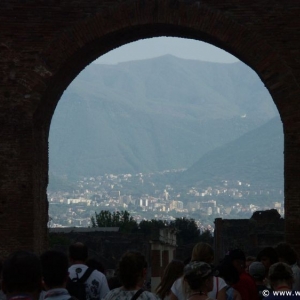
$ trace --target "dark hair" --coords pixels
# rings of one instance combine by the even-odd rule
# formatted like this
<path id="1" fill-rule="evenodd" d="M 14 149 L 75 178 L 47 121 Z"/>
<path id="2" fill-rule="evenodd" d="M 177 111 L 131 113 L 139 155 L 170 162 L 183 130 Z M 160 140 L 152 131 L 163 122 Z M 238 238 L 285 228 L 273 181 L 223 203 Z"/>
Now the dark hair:
<path id="1" fill-rule="evenodd" d="M 191 262 L 191 256 L 186 257 L 183 261 L 183 264 L 186 265 Z"/>
<path id="2" fill-rule="evenodd" d="M 260 251 L 257 256 L 257 261 L 261 261 L 262 257 L 264 257 L 264 256 L 269 258 L 271 264 L 277 263 L 278 261 L 278 255 L 274 248 L 272 247 L 266 247 Z"/>
<path id="3" fill-rule="evenodd" d="M 246 262 L 246 257 L 244 251 L 238 248 L 231 250 L 228 254 L 228 258 L 232 261 L 237 260 L 241 260 L 245 262 Z"/>
<path id="4" fill-rule="evenodd" d="M 197 272 L 192 272 L 188 274 L 187 273 L 184 277 L 184 280 L 187 282 L 191 290 L 196 290 L 200 289 L 205 281 L 210 277 L 214 275 L 210 274 L 208 275 L 204 277 L 203 278 L 201 274 L 197 274 Z"/>
<path id="5" fill-rule="evenodd" d="M 237 270 L 233 265 L 230 259 L 229 259 L 227 255 L 219 264 L 216 269 L 218 273 L 218 276 L 223 278 L 228 285 L 232 285 L 238 282 L 239 280 L 239 274 Z"/>
<path id="6" fill-rule="evenodd" d="M 104 266 L 98 259 L 94 258 L 90 258 L 86 261 L 86 265 L 89 267 L 99 271 L 104 274 L 105 274 L 105 270 L 106 271 Z"/>
<path id="7" fill-rule="evenodd" d="M 85 261 L 88 257 L 88 250 L 87 246 L 82 243 L 77 242 L 69 246 L 69 256 L 72 260 Z"/>
<path id="8" fill-rule="evenodd" d="M 119 262 L 118 269 L 118 274 L 121 282 L 126 289 L 134 288 L 138 282 L 142 277 L 143 273 L 143 269 L 147 267 L 147 263 L 144 256 L 140 253 L 135 251 L 127 251 L 121 258 Z"/>
<path id="9" fill-rule="evenodd" d="M 123 286 L 122 285 L 118 276 L 114 276 L 109 278 L 108 277 L 107 282 L 110 290 Z"/>
<path id="10" fill-rule="evenodd" d="M 286 262 L 291 265 L 296 263 L 297 261 L 297 254 L 290 244 L 286 243 L 279 243 L 275 248 L 279 258 L 284 260 L 284 262 Z"/>
<path id="11" fill-rule="evenodd" d="M 246 262 L 255 262 L 256 260 L 257 259 L 253 256 L 247 256 L 246 258 Z"/>
<path id="12" fill-rule="evenodd" d="M 52 250 L 51 251 L 47 251 L 42 254 L 40 258 L 41 260 L 43 278 L 46 285 L 50 288 L 62 286 L 65 282 L 68 275 L 68 260 L 67 255 L 61 252 Z"/>
<path id="13" fill-rule="evenodd" d="M 17 251 L 9 256 L 5 261 L 3 265 L 3 269 L 2 273 L 3 277 L 2 281 L 6 293 L 16 293 L 14 292 L 31 293 L 41 290 L 41 283 L 42 277 L 41 266 L 39 258 L 33 253 L 25 251 Z"/>
<path id="14" fill-rule="evenodd" d="M 173 284 L 177 279 L 183 275 L 184 265 L 183 261 L 177 260 L 172 260 L 167 266 L 164 271 L 160 284 L 158 285 L 155 291 L 156 293 L 160 298 L 160 299 L 164 299 L 168 294 Z"/>

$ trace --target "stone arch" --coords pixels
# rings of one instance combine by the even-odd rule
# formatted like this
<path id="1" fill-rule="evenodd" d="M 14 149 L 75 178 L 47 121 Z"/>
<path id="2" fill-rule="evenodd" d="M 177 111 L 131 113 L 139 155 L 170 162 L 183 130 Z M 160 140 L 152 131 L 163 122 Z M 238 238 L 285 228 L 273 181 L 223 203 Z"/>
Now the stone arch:
<path id="1" fill-rule="evenodd" d="M 243 25 L 238 23 L 233 19 L 207 5 L 202 4 L 198 1 L 187 4 L 176 2 L 169 6 L 167 1 L 161 1 L 158 5 L 157 1 L 150 1 L 148 5 L 142 5 L 143 1 L 135 1 L 135 5 L 126 3 L 120 4 L 114 9 L 107 10 L 96 14 L 87 20 L 81 21 L 68 28 L 57 37 L 51 41 L 39 56 L 43 72 L 51 74 L 51 83 L 46 85 L 47 92 L 41 87 L 42 98 L 36 113 L 37 118 L 41 108 L 44 117 L 48 113 L 53 114 L 52 110 L 56 107 L 59 97 L 50 97 L 54 89 L 59 96 L 78 74 L 83 69 L 90 63 L 100 56 L 120 46 L 140 39 L 164 36 L 171 36 L 194 39 L 206 42 L 218 47 L 234 55 L 254 70 L 268 89 L 282 117 L 283 110 L 281 108 L 282 92 L 291 89 L 293 85 L 298 88 L 298 84 L 288 64 L 277 49 L 269 45 L 257 32 L 253 32 Z M 286 93 L 285 99 L 289 98 L 289 93 Z M 52 109 L 42 110 L 47 106 Z M 41 89 L 35 86 L 34 90 Z M 172 13 L 170 18 L 170 8 Z"/>
<path id="2" fill-rule="evenodd" d="M 24 54 L 14 48 L 15 66 L 22 65 L 22 73 L 17 74 L 18 79 L 16 84 L 8 93 L 13 93 L 16 104 L 10 113 L 6 112 L 7 128 L 9 133 L 5 136 L 8 147 L 5 152 L 7 156 L 13 143 L 19 150 L 13 163 L 21 164 L 22 177 L 13 169 L 7 171 L 10 178 L 17 174 L 16 184 L 21 190 L 13 191 L 15 182 L 11 179 L 3 180 L 7 185 L 4 195 L 5 213 L 0 212 L 0 232 L 7 241 L 6 245 L 0 247 L 3 252 L 23 247 L 30 248 L 38 252 L 45 248 L 47 241 L 47 200 L 46 191 L 48 180 L 48 136 L 51 119 L 57 104 L 63 92 L 80 71 L 99 56 L 121 45 L 144 38 L 163 36 L 172 36 L 188 38 L 204 41 L 223 49 L 234 55 L 253 69 L 261 79 L 269 91 L 280 113 L 284 128 L 285 140 L 285 197 L 286 219 L 286 239 L 300 250 L 300 238 L 296 238 L 297 229 L 295 222 L 299 225 L 300 207 L 299 203 L 300 195 L 295 177 L 300 174 L 300 160 L 298 151 L 300 144 L 300 125 L 298 121 L 300 106 L 297 100 L 300 96 L 298 77 L 293 65 L 296 61 L 276 39 L 272 39 L 272 33 L 270 28 L 264 30 L 261 24 L 255 19 L 273 14 L 278 17 L 276 24 L 282 22 L 280 12 L 285 8 L 278 5 L 261 7 L 253 0 L 253 6 L 215 1 L 214 5 L 207 1 L 136 0 L 130 1 L 111 1 L 106 4 L 89 3 L 79 0 L 78 6 L 58 7 L 67 14 L 58 17 L 47 15 L 52 25 L 47 36 L 47 27 L 41 29 L 41 33 L 46 37 L 33 47 L 34 58 L 31 63 Z M 13 226 L 4 221 L 11 216 L 14 204 L 23 196 L 27 204 L 24 208 L 30 215 L 32 221 L 28 223 L 28 233 L 24 235 L 21 230 L 26 218 L 20 214 L 21 221 Z M 22 124 L 21 129 L 16 129 L 10 118 L 17 124 Z M 18 137 L 17 143 L 11 142 L 14 136 Z M 8 46 L 1 44 L 7 53 Z M 18 113 L 13 115 L 15 107 Z M 8 196 L 9 190 L 14 192 Z M 8 203 L 9 198 L 13 204 Z"/>

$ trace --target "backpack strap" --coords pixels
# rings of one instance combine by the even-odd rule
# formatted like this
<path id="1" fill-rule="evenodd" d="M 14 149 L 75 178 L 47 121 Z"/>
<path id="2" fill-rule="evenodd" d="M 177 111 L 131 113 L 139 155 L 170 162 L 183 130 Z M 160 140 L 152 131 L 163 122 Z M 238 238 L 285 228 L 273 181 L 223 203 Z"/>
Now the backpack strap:
<path id="1" fill-rule="evenodd" d="M 140 289 L 132 296 L 131 300 L 136 300 L 144 291 L 144 289 L 140 288 L 142 289 Z"/>
<path id="2" fill-rule="evenodd" d="M 77 282 L 84 283 L 85 283 L 90 276 L 91 274 L 94 270 L 93 268 L 88 268 L 82 276 L 82 277 L 79 278 Z"/>

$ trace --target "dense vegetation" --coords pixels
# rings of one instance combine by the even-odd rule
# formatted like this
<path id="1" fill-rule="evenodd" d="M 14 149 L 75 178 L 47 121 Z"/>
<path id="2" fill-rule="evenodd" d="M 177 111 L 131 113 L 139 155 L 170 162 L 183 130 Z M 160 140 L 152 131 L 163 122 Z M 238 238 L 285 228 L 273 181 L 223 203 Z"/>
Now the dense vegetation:
<path id="1" fill-rule="evenodd" d="M 167 222 L 160 220 L 153 219 L 151 220 L 143 220 L 138 224 L 133 218 L 128 211 L 119 211 L 111 213 L 110 211 L 103 210 L 99 212 L 100 213 L 95 212 L 95 217 L 91 217 L 92 227 L 119 227 L 120 232 L 128 233 L 130 234 L 139 232 L 150 239 L 156 236 L 159 230 L 165 228 L 171 228 L 176 231 L 177 243 L 180 246 L 192 243 L 196 243 L 201 241 L 206 242 L 212 244 L 213 238 L 211 234 L 208 230 L 202 233 L 200 231 L 194 219 L 182 218 L 177 218 L 173 221 Z"/>

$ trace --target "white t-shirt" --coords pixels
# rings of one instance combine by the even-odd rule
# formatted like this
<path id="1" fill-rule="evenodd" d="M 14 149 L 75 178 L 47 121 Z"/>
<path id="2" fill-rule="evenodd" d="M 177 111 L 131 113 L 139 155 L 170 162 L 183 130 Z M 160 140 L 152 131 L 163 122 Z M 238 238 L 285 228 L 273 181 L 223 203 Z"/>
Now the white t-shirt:
<path id="1" fill-rule="evenodd" d="M 100 300 L 104 298 L 109 291 L 107 280 L 104 274 L 96 270 L 94 270 L 89 277 L 86 282 L 86 292 L 87 300 Z M 78 276 L 80 279 L 88 268 L 88 266 L 81 264 L 73 264 L 69 269 L 69 275 L 70 279 L 77 278 L 77 275 L 76 270 L 79 270 Z"/>
<path id="2" fill-rule="evenodd" d="M 184 290 L 183 277 L 178 278 L 173 284 L 171 288 L 172 293 L 179 299 L 177 300 L 185 300 L 187 295 L 186 296 L 186 292 Z M 225 282 L 222 278 L 218 277 L 213 277 L 213 290 L 207 294 L 209 298 L 216 299 L 217 295 L 217 292 L 226 287 L 226 283 Z"/>

